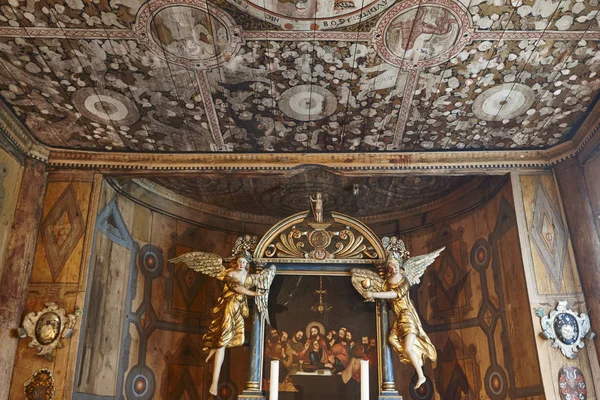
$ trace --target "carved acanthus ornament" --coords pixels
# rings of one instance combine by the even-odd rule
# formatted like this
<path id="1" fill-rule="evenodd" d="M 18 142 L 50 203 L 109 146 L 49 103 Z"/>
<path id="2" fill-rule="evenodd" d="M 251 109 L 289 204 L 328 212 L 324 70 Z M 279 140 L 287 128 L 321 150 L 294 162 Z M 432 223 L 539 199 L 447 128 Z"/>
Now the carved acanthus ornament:
<path id="1" fill-rule="evenodd" d="M 297 258 L 318 260 L 335 259 L 377 259 L 377 254 L 372 247 L 365 244 L 365 238 L 361 235 L 354 232 L 349 226 L 339 230 L 333 229 L 304 229 L 301 227 L 294 227 L 286 233 L 279 234 L 279 241 L 268 246 L 265 254 L 267 257 L 286 258 Z"/>
<path id="2" fill-rule="evenodd" d="M 335 263 L 351 260 L 355 263 L 371 263 L 375 260 L 384 260 L 384 252 L 379 240 L 372 231 L 355 219 L 335 212 L 323 217 L 318 213 L 306 211 L 292 216 L 275 225 L 261 240 L 257 247 L 254 257 L 263 261 Z"/>

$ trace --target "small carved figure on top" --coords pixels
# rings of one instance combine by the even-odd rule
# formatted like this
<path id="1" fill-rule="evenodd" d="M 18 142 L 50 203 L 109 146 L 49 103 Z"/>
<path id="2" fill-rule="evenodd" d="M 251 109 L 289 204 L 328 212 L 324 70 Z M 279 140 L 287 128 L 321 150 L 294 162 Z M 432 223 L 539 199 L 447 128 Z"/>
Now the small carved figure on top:
<path id="1" fill-rule="evenodd" d="M 323 222 L 323 201 L 321 193 L 317 192 L 316 194 L 315 192 L 315 197 L 309 197 L 311 202 L 311 207 L 314 216 L 315 222 L 319 223 Z"/>

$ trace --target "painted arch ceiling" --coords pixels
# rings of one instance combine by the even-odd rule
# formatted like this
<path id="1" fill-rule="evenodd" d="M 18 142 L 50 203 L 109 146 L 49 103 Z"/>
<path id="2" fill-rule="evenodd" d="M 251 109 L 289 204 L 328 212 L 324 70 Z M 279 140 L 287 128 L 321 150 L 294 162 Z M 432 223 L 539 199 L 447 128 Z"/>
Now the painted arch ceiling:
<path id="1" fill-rule="evenodd" d="M 173 152 L 361 152 L 393 150 L 410 151 L 477 149 L 533 149 L 550 147 L 569 139 L 592 107 L 600 89 L 600 55 L 599 0 L 96 0 L 0 0 L 0 95 L 40 142 L 51 147 L 96 151 Z"/>

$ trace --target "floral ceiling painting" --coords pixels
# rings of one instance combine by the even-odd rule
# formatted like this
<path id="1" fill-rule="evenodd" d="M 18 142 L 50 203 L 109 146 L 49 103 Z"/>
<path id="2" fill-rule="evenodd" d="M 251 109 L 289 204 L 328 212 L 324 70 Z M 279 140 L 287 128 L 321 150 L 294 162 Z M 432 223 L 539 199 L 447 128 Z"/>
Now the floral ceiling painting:
<path id="1" fill-rule="evenodd" d="M 598 1 L 534 0 L 295 0 L 11 0 L 0 5 L 0 96 L 40 143 L 55 148 L 109 152 L 328 152 L 514 150 L 549 148 L 570 139 L 594 105 L 600 89 L 600 34 Z"/>

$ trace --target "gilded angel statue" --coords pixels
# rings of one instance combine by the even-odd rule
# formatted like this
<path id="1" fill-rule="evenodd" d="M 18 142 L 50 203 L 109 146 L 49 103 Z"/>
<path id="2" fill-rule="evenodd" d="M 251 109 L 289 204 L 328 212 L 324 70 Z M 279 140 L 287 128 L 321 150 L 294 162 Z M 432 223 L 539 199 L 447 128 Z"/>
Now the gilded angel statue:
<path id="1" fill-rule="evenodd" d="M 436 350 L 431 341 L 424 331 L 415 308 L 409 296 L 410 286 L 419 283 L 421 277 L 426 269 L 445 248 L 441 248 L 428 254 L 414 257 L 409 256 L 402 243 L 403 250 L 401 254 L 393 252 L 388 256 L 385 272 L 385 279 L 383 279 L 375 272 L 362 269 L 355 269 L 351 271 L 353 285 L 362 296 L 369 301 L 376 299 L 386 299 L 391 301 L 392 307 L 397 317 L 391 328 L 388 338 L 390 344 L 397 354 L 401 362 L 413 365 L 418 377 L 415 389 L 426 381 L 422 367 L 427 357 L 434 363 L 437 358 Z"/>
<path id="2" fill-rule="evenodd" d="M 268 323 L 268 291 L 275 275 L 275 267 L 271 266 L 257 274 L 248 274 L 248 266 L 251 259 L 249 252 L 236 258 L 234 267 L 228 269 L 224 266 L 222 258 L 216 254 L 201 252 L 190 252 L 169 260 L 173 263 L 183 263 L 194 270 L 223 281 L 224 285 L 223 293 L 217 300 L 212 310 L 213 319 L 207 331 L 203 337 L 203 351 L 208 351 L 207 362 L 214 356 L 214 369 L 209 393 L 216 397 L 220 372 L 224 358 L 225 348 L 241 346 L 244 341 L 244 318 L 249 316 L 249 309 L 247 303 L 247 296 L 256 297 L 255 304 Z"/>

